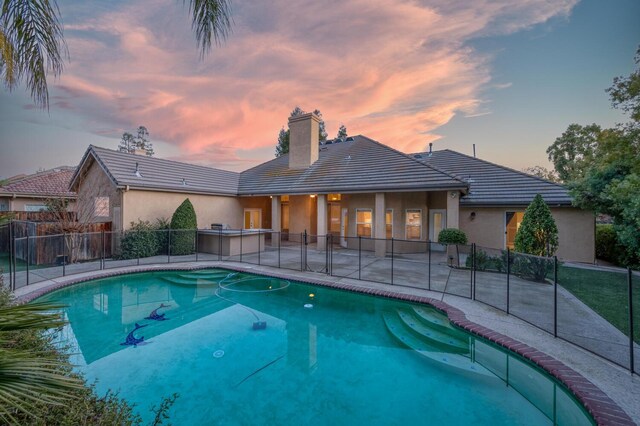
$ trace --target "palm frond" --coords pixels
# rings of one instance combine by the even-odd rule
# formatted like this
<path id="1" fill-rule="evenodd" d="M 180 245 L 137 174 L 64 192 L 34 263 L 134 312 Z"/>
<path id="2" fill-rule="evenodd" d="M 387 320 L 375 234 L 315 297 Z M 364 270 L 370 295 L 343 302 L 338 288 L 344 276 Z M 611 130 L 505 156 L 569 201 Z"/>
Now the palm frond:
<path id="1" fill-rule="evenodd" d="M 66 363 L 62 361 L 48 360 L 26 351 L 8 350 L 0 350 L 0 418 L 9 421 L 13 418 L 12 413 L 21 412 L 28 415 L 32 415 L 34 405 L 40 403 L 55 405 L 63 404 L 68 399 L 72 397 L 74 391 L 83 389 L 83 383 L 79 379 L 65 374 Z"/>
<path id="2" fill-rule="evenodd" d="M 220 45 L 227 37 L 231 30 L 231 9 L 229 0 L 189 0 L 189 11 L 192 16 L 192 28 L 196 35 L 196 40 L 202 57 L 211 50 L 212 43 L 212 38 L 216 45 Z M 182 1 L 186 4 L 186 0 Z"/>
<path id="3" fill-rule="evenodd" d="M 49 100 L 47 81 L 47 76 L 50 72 L 55 78 L 61 74 L 64 66 L 64 60 L 68 55 L 57 4 L 54 0 L 4 0 L 0 12 L 0 25 L 7 45 L 11 46 L 14 53 L 12 59 L 5 55 L 9 52 L 1 51 L 5 65 L 11 59 L 13 66 L 10 74 L 3 70 L 5 84 L 11 91 L 18 82 L 24 80 L 34 102 L 40 107 L 48 108 Z"/>
<path id="4" fill-rule="evenodd" d="M 36 302 L 29 304 L 0 307 L 0 332 L 4 332 L 31 329 L 38 329 L 42 330 L 58 328 L 65 324 L 65 322 L 58 311 L 64 307 L 63 305 Z"/>

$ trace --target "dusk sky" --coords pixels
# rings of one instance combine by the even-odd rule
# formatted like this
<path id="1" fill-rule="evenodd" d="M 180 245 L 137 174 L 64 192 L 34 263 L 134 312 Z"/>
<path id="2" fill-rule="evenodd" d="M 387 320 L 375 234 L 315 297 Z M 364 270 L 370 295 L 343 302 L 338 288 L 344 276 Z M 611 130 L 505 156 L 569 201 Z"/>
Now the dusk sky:
<path id="1" fill-rule="evenodd" d="M 233 1 L 233 32 L 225 43 L 200 60 L 188 13 L 180 1 L 166 0 L 104 1 L 59 1 L 70 57 L 61 79 L 50 81 L 51 111 L 36 109 L 22 86 L 12 92 L 0 89 L 0 178 L 62 165 L 76 165 L 89 144 L 115 149 L 123 132 L 145 125 L 149 130 L 157 156 L 239 171 L 273 158 L 278 133 L 296 104 L 305 110 L 321 109 L 331 138 L 343 122 L 351 135 L 362 134 L 405 152 L 425 151 L 430 141 L 436 150 L 447 148 L 470 154 L 475 142 L 479 157 L 518 169 L 539 164 L 549 167 L 545 150 L 571 123 L 613 125 L 626 117 L 611 108 L 606 89 L 617 75 L 628 75 L 634 68 L 633 57 L 640 41 L 640 3 L 636 0 L 545 0 L 457 1 L 441 0 Z"/>

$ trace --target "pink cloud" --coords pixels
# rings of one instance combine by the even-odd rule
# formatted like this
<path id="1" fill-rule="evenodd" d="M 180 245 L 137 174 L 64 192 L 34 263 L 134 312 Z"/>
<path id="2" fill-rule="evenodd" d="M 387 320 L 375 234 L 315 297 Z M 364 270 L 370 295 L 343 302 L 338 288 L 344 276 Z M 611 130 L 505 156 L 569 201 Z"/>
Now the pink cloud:
<path id="1" fill-rule="evenodd" d="M 452 4 L 447 1 L 414 1 L 386 0 L 373 3 L 366 0 L 338 0 L 330 2 L 279 0 L 267 3 L 234 4 L 234 31 L 225 45 L 215 49 L 205 61 L 200 61 L 186 15 L 176 19 L 179 7 L 169 10 L 164 2 L 134 2 L 80 23 L 71 22 L 67 29 L 72 61 L 59 83 L 63 105 L 82 112 L 97 129 L 123 127 L 122 132 L 143 124 L 150 129 L 152 137 L 177 145 L 183 152 L 180 158 L 235 168 L 247 168 L 246 160 L 239 160 L 238 152 L 274 146 L 279 129 L 285 124 L 290 111 L 296 104 L 307 110 L 321 109 L 331 137 L 343 122 L 351 134 L 364 134 L 403 151 L 417 151 L 438 138 L 436 130 L 459 113 L 470 115 L 487 113 L 486 108 L 480 111 L 482 89 L 491 83 L 490 59 L 464 45 L 468 40 L 487 35 L 511 33 L 569 13 L 577 0 L 550 2 L 544 0 L 467 2 Z"/>

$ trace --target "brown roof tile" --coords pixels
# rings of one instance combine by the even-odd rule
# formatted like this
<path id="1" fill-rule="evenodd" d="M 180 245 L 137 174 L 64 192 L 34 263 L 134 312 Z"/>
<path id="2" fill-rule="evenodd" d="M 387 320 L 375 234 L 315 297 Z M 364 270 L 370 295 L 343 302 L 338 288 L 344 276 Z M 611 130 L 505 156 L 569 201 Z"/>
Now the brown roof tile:
<path id="1" fill-rule="evenodd" d="M 39 196 L 64 197 L 75 197 L 76 193 L 69 190 L 69 185 L 71 178 L 75 172 L 75 168 L 65 166 L 41 172 L 14 180 L 10 180 L 5 186 L 0 187 L 0 194 L 34 195 Z"/>

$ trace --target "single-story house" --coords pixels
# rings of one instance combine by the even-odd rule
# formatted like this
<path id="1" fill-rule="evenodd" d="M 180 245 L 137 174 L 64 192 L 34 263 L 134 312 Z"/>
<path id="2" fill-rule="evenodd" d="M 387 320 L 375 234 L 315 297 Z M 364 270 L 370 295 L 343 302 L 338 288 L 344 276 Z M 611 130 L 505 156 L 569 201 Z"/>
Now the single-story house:
<path id="1" fill-rule="evenodd" d="M 464 229 L 470 241 L 482 246 L 500 249 L 510 247 L 525 208 L 537 193 L 541 194 L 550 206 L 559 229 L 560 241 L 558 256 L 567 260 L 594 262 L 595 215 L 571 206 L 571 198 L 564 187 L 511 169 L 448 150 L 408 155 L 364 136 L 356 136 L 318 143 L 318 117 L 312 113 L 290 118 L 290 153 L 239 173 L 89 146 L 72 180 L 70 188 L 93 199 L 97 220 L 112 220 L 114 230 L 126 229 L 131 222 L 169 217 L 187 196 L 195 207 L 199 228 L 208 228 L 213 224 L 222 224 L 232 228 L 263 229 L 286 232 L 292 240 L 306 230 L 311 235 L 333 234 L 345 247 L 353 244 L 356 236 L 421 241 L 437 241 L 439 231 L 447 227 Z M 375 244 L 376 255 L 384 255 L 386 245 Z M 318 239 L 318 245 L 321 249 L 325 239 Z"/>
<path id="2" fill-rule="evenodd" d="M 69 201 L 68 209 L 73 210 L 76 197 L 75 192 L 69 190 L 70 182 L 75 172 L 75 167 L 63 166 L 40 172 L 34 174 L 17 176 L 9 179 L 0 188 L 0 211 L 11 211 L 16 212 L 20 211 L 35 212 L 46 210 L 46 201 L 49 199 L 62 198 Z"/>

